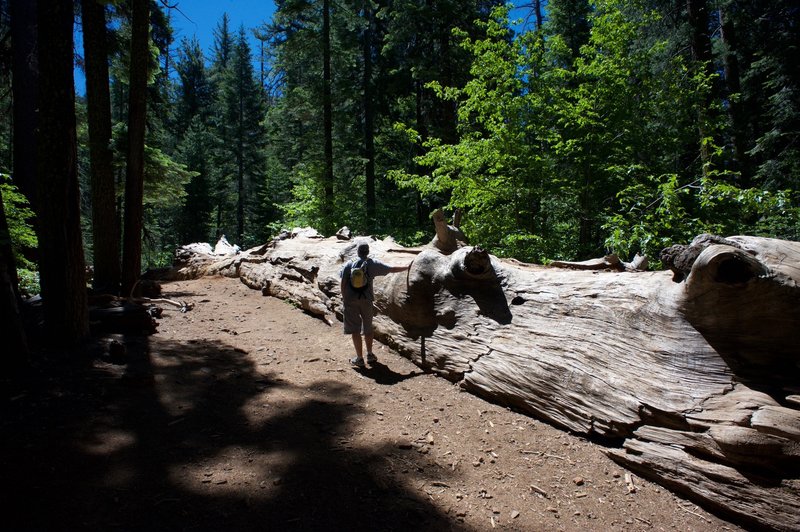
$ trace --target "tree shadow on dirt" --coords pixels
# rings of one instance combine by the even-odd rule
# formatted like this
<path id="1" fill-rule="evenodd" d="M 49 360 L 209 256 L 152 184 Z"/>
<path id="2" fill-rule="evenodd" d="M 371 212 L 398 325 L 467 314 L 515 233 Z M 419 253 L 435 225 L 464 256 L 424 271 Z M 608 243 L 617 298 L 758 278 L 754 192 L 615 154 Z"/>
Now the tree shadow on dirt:
<path id="1" fill-rule="evenodd" d="M 393 371 L 387 366 L 379 362 L 374 362 L 367 367 L 357 370 L 363 375 L 371 379 L 380 385 L 395 385 L 408 379 L 423 375 L 424 373 L 413 370 L 406 374 L 401 374 Z"/>
<path id="2" fill-rule="evenodd" d="M 48 365 L 35 384 L 2 400 L 2 466 L 6 512 L 4 524 L 13 530 L 431 530 L 468 529 L 433 507 L 423 492 L 404 487 L 419 483 L 431 466 L 422 455 L 394 448 L 358 449 L 345 437 L 357 429 L 364 399 L 342 382 L 320 381 L 308 388 L 297 388 L 256 367 L 239 349 L 217 342 L 174 343 L 154 338 L 126 337 L 127 365 L 95 361 L 76 370 L 74 365 Z M 410 377 L 379 370 L 389 380 Z M 439 480 L 449 472 L 438 470 L 432 472 Z"/>

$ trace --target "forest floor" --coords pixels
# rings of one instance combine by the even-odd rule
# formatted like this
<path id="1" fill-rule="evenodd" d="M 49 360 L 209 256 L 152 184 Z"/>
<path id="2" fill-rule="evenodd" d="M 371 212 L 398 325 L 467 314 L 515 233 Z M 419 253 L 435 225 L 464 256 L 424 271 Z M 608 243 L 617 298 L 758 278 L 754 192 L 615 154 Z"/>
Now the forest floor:
<path id="1" fill-rule="evenodd" d="M 363 371 L 349 367 L 353 346 L 338 324 L 331 327 L 285 302 L 264 296 L 233 279 L 206 278 L 163 284 L 163 296 L 195 304 L 187 314 L 166 306 L 154 336 L 100 336 L 67 363 L 56 353 L 45 353 L 35 377 L 1 399 L 3 526 L 9 530 L 360 530 L 471 531 L 500 530 L 695 531 L 742 530 L 659 486 L 633 475 L 610 460 L 600 445 L 473 396 L 444 379 L 425 373 L 401 356 L 376 342 L 377 364 Z M 107 355 L 112 340 L 125 345 L 125 354 Z"/>

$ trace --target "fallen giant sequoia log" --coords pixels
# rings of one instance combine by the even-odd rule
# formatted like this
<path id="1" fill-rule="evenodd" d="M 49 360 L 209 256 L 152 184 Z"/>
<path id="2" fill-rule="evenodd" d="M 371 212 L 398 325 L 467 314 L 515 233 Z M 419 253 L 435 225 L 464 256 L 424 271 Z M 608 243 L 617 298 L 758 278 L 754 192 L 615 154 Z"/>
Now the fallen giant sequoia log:
<path id="1" fill-rule="evenodd" d="M 559 269 L 498 259 L 441 231 L 432 245 L 408 250 L 389 240 L 371 242 L 372 256 L 396 265 L 414 261 L 410 272 L 376 278 L 376 336 L 422 367 L 458 383 L 471 392 L 581 434 L 608 439 L 608 454 L 621 464 L 738 521 L 779 530 L 800 530 L 800 287 L 800 243 L 752 237 L 698 237 L 692 245 L 669 248 L 663 256 L 674 272 L 620 272 L 632 268 L 586 269 L 586 263 L 561 263 Z M 331 324 L 341 315 L 339 270 L 355 253 L 356 242 L 342 238 L 324 238 L 308 228 L 243 253 L 216 256 L 187 246 L 179 250 L 176 274 L 183 278 L 214 274 L 236 277 L 267 295 L 288 299 Z"/>

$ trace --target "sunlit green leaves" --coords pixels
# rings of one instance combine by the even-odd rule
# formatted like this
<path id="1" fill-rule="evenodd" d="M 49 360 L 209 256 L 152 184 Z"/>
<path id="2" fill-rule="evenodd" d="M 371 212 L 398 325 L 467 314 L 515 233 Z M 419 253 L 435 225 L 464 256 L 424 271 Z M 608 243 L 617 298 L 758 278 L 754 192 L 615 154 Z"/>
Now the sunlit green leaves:
<path id="1" fill-rule="evenodd" d="M 26 249 L 35 249 L 38 245 L 38 240 L 31 223 L 34 214 L 30 207 L 27 199 L 11 181 L 11 176 L 0 174 L 0 189 L 12 247 L 18 265 L 29 268 L 33 266 L 22 256 L 22 251 Z"/>

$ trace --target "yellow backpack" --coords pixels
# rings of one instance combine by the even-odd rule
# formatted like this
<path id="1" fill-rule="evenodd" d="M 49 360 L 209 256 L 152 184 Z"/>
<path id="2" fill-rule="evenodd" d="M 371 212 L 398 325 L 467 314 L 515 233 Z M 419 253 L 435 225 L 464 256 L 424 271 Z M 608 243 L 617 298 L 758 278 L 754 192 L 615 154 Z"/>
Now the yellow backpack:
<path id="1" fill-rule="evenodd" d="M 351 287 L 360 294 L 364 292 L 369 283 L 368 270 L 368 259 L 356 259 L 351 266 L 349 279 Z"/>

